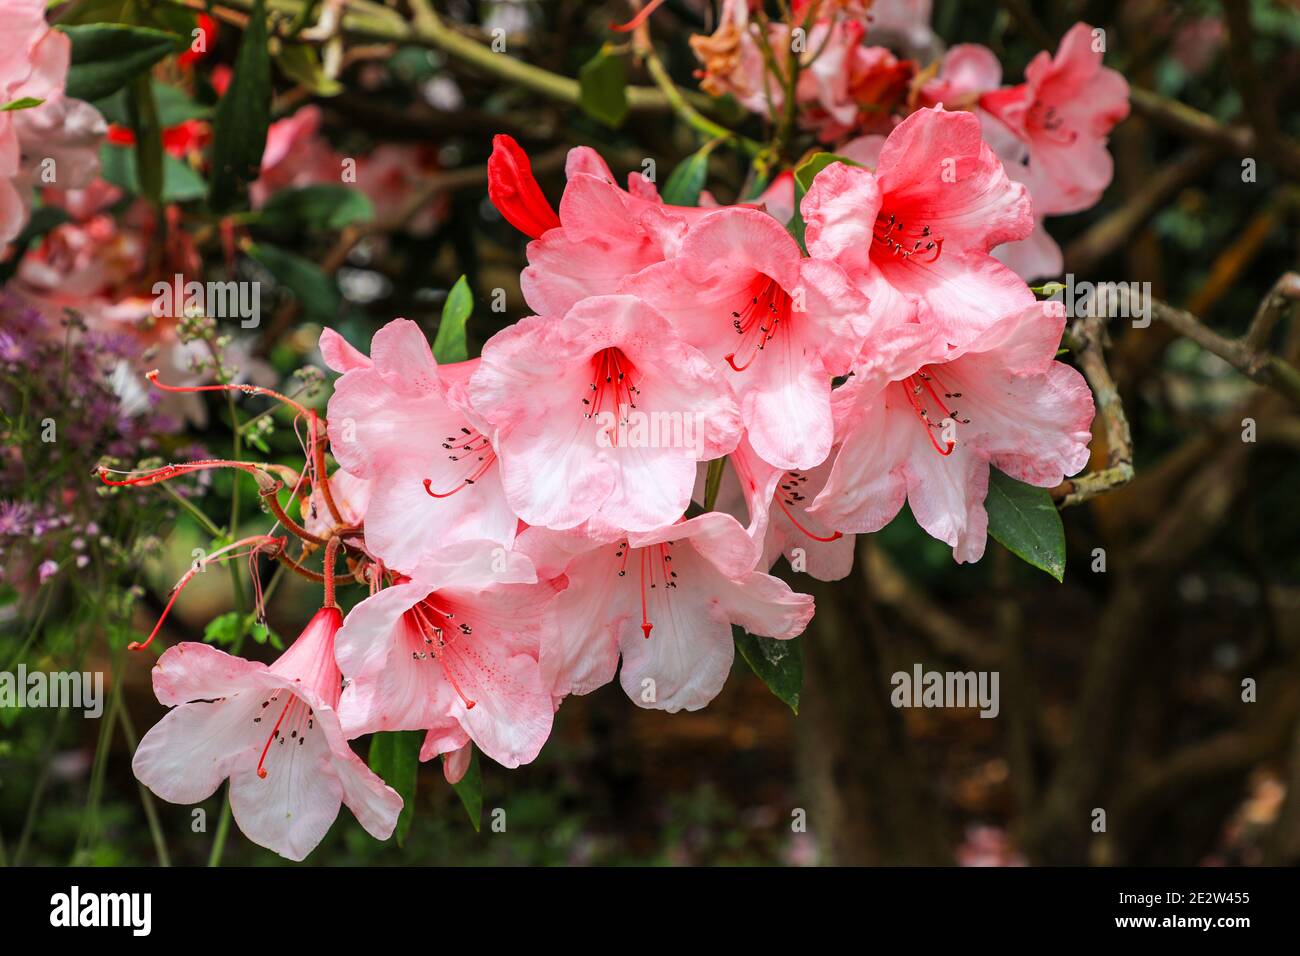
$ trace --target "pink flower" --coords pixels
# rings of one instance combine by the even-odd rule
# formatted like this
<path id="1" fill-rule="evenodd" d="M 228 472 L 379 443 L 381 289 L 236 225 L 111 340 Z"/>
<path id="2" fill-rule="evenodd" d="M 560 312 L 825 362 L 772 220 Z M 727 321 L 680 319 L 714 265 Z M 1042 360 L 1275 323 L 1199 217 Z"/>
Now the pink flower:
<path id="1" fill-rule="evenodd" d="M 632 296 L 601 296 L 581 300 L 560 321 L 531 316 L 498 333 L 484 346 L 481 363 L 468 386 L 474 407 L 495 429 L 505 495 L 520 518 L 530 524 L 565 530 L 591 520 L 606 528 L 647 531 L 678 520 L 689 504 L 697 462 L 719 457 L 734 449 L 740 433 L 739 411 L 721 375 L 698 350 L 685 343 L 660 315 Z"/>
<path id="2" fill-rule="evenodd" d="M 565 562 L 568 587 L 556 597 L 556 616 L 563 624 L 542 643 L 541 667 L 553 695 L 584 694 L 612 680 L 621 654 L 620 681 L 627 695 L 641 707 L 671 711 L 701 709 L 718 694 L 726 679 L 734 657 L 732 625 L 737 624 L 754 634 L 787 640 L 802 633 L 813 613 L 813 598 L 793 592 L 783 581 L 754 570 L 754 543 L 732 516 L 713 512 L 645 534 L 632 534 L 596 547 L 570 539 L 576 553 Z M 529 528 L 521 537 L 521 548 L 563 553 L 545 540 L 549 533 Z"/>
<path id="3" fill-rule="evenodd" d="M 321 114 L 319 107 L 308 104 L 289 116 L 272 123 L 268 129 L 259 178 L 250 185 L 249 195 L 252 208 L 260 208 L 274 191 L 317 184 L 341 182 L 342 159 L 319 133 Z"/>
<path id="4" fill-rule="evenodd" d="M 935 77 L 922 85 L 920 99 L 924 106 L 942 105 L 949 110 L 976 106 L 981 95 L 1000 88 L 1002 76 L 1001 65 L 995 54 L 984 45 L 968 43 L 954 45 L 945 54 Z"/>
<path id="5" fill-rule="evenodd" d="M 759 568 L 771 569 L 783 554 L 793 569 L 824 581 L 840 580 L 850 573 L 854 558 L 855 536 L 834 530 L 806 511 L 824 486 L 830 473 L 833 456 L 814 468 L 806 470 L 785 470 L 766 464 L 744 440 L 728 458 L 729 469 L 725 474 L 718 498 L 718 509 L 735 515 L 743 503 L 749 518 L 748 532 L 756 544 Z"/>
<path id="6" fill-rule="evenodd" d="M 27 98 L 44 101 L 26 109 L 0 111 L 0 246 L 17 236 L 27 219 L 31 192 L 44 159 L 55 159 L 56 186 L 61 190 L 87 186 L 98 171 L 98 148 L 107 128 L 101 116 L 91 105 L 64 97 L 63 91 L 70 60 L 71 43 L 67 35 L 52 29 L 45 20 L 46 5 L 38 0 L 0 0 L 0 19 L 5 40 L 0 51 L 0 106 Z"/>
<path id="7" fill-rule="evenodd" d="M 783 225 L 788 223 L 793 216 L 795 200 L 795 187 L 793 171 L 787 170 L 778 174 L 756 199 L 753 204 L 754 207 L 766 212 Z M 700 195 L 700 208 L 715 209 L 724 206 L 707 190 L 703 190 Z"/>
<path id="8" fill-rule="evenodd" d="M 464 540 L 487 539 L 509 546 L 518 523 L 504 496 L 496 453 L 486 434 L 487 426 L 469 405 L 464 386 L 479 360 L 438 367 L 426 339 L 414 322 L 399 318 L 380 329 L 372 339 L 369 361 L 334 333 L 322 334 L 322 351 L 334 367 L 344 371 L 328 404 L 328 426 L 331 450 L 345 471 L 370 481 L 365 527 L 367 549 L 391 567 L 408 572 L 439 547 Z"/>
<path id="9" fill-rule="evenodd" d="M 357 162 L 357 187 L 371 200 L 375 213 L 375 227 L 388 232 L 402 227 L 412 236 L 429 236 L 446 215 L 449 205 L 445 194 L 433 198 L 419 206 L 412 207 L 412 202 L 438 174 L 439 166 L 435 150 L 430 147 L 410 144 L 382 144 Z"/>
<path id="10" fill-rule="evenodd" d="M 550 602 L 556 590 L 550 583 L 538 583 L 531 561 L 518 552 L 508 552 L 490 542 L 469 542 L 446 549 L 420 566 L 413 575 L 359 603 L 349 614 L 338 639 L 337 657 L 348 682 L 339 712 L 350 735 L 386 730 L 428 730 L 420 759 L 459 750 L 472 739 L 485 754 L 508 768 L 532 761 L 550 733 L 554 705 L 538 670 L 539 645 L 556 630 Z"/>
<path id="11" fill-rule="evenodd" d="M 836 418 L 843 422 L 843 442 L 827 483 L 807 512 L 828 526 L 846 532 L 873 532 L 889 523 L 907 499 L 919 524 L 931 535 L 952 545 L 957 562 L 977 561 L 984 552 L 987 521 L 984 505 L 990 464 L 1021 481 L 1040 487 L 1052 487 L 1087 464 L 1093 406 L 1090 391 L 1079 372 L 1053 360 L 1066 319 L 1060 302 L 1043 302 L 1007 315 L 964 349 L 954 350 L 916 325 L 900 326 L 891 331 L 900 347 L 889 352 L 889 361 L 865 361 L 849 384 L 837 391 Z"/>
<path id="12" fill-rule="evenodd" d="M 490 195 L 505 217 L 535 239 L 527 248 L 529 264 L 520 278 L 523 295 L 535 314 L 560 317 L 584 297 L 617 293 L 624 279 L 674 253 L 689 224 L 709 214 L 709 209 L 665 205 L 652 182 L 639 172 L 629 173 L 627 190 L 617 187 L 611 170 L 598 153 L 587 147 L 577 147 L 569 151 L 566 162 L 566 186 L 556 218 L 531 175 L 523 153 L 509 137 L 497 136 L 489 165 Z M 502 170 L 496 189 L 492 188 L 494 163 Z"/>
<path id="13" fill-rule="evenodd" d="M 712 35 L 693 35 L 688 42 L 703 68 L 699 72 L 701 89 L 717 98 L 730 93 L 747 110 L 762 115 L 781 110 L 784 98 L 783 86 L 768 71 L 761 46 L 750 23 L 749 14 L 750 0 L 723 0 L 716 29 Z M 789 26 L 772 22 L 769 29 L 768 41 L 772 50 L 790 50 Z"/>
<path id="14" fill-rule="evenodd" d="M 1041 216 L 1078 212 L 1094 204 L 1111 181 L 1114 167 L 1106 147 L 1108 132 L 1129 114 L 1128 86 L 1121 74 L 1102 65 L 1104 47 L 1097 47 L 1092 26 L 1079 22 L 1064 35 L 1055 58 L 1043 50 L 1026 67 L 1024 84 L 983 95 L 979 105 L 1007 126 L 1024 144 L 1023 162 L 1027 165 L 1026 178 L 1035 199 L 1035 212 Z"/>
<path id="15" fill-rule="evenodd" d="M 177 804 L 193 804 L 207 798 L 229 776 L 231 809 L 238 826 L 250 840 L 293 860 L 303 860 L 326 834 L 344 802 L 367 831 L 381 841 L 392 833 L 403 800 L 366 767 L 348 746 L 337 719 L 341 675 L 334 659 L 335 636 L 342 621 L 338 608 L 320 609 L 291 647 L 271 666 L 235 657 L 205 644 L 186 642 L 166 650 L 153 669 L 153 684 L 158 701 L 174 708 L 141 739 L 132 763 L 136 777 L 161 798 Z"/>
<path id="16" fill-rule="evenodd" d="M 888 324 L 917 320 L 941 332 L 953 346 L 964 345 L 1009 312 L 1031 305 L 1035 299 L 1022 280 L 988 253 L 994 246 L 1029 235 L 1033 223 L 1027 189 L 1009 180 L 999 159 L 982 139 L 979 120 L 971 114 L 934 108 L 916 111 L 893 130 L 883 144 L 875 172 L 842 164 L 831 165 L 817 175 L 802 205 L 809 254 L 837 262 L 870 298 L 874 312 Z"/>
<path id="17" fill-rule="evenodd" d="M 830 450 L 832 431 L 830 408 L 831 377 L 848 371 L 870 329 L 867 299 L 854 288 L 840 268 L 828 260 L 802 257 L 795 240 L 772 217 L 754 209 L 730 208 L 713 213 L 693 226 L 683 241 L 677 257 L 650 267 L 626 282 L 624 287 L 664 314 L 685 340 L 719 365 L 737 397 L 750 443 L 766 461 L 783 468 L 806 468 L 820 463 Z"/>

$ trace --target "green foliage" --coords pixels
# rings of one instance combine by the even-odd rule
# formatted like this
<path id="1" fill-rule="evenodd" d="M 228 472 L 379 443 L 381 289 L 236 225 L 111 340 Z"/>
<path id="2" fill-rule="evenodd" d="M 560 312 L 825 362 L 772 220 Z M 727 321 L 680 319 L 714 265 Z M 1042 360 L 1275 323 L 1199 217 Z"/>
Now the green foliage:
<path id="1" fill-rule="evenodd" d="M 1062 581 L 1065 568 L 1065 537 L 1061 518 L 1048 490 L 1027 485 L 991 468 L 988 493 L 985 504 L 988 515 L 988 533 L 997 541 L 1028 563 L 1046 572 L 1058 581 Z"/>
<path id="2" fill-rule="evenodd" d="M 218 105 L 214 119 L 210 203 L 217 212 L 229 211 L 243 203 L 248 184 L 258 176 L 270 121 L 271 95 L 271 77 L 264 0 L 255 0 L 238 52 L 230 85 Z"/>
<path id="3" fill-rule="evenodd" d="M 403 798 L 403 806 L 393 833 L 398 846 L 403 846 L 414 815 L 418 779 L 419 755 L 424 734 L 420 731 L 378 732 L 372 736 L 369 753 L 369 767 Z"/>
<path id="4" fill-rule="evenodd" d="M 264 267 L 274 278 L 278 286 L 297 299 L 305 317 L 312 321 L 326 323 L 335 321 L 342 307 L 342 300 L 334 281 L 313 262 L 278 246 L 265 243 L 255 243 L 248 246 L 246 250 L 249 256 Z"/>
<path id="5" fill-rule="evenodd" d="M 626 66 L 623 57 L 603 48 L 582 66 L 579 72 L 580 94 L 580 106 L 588 115 L 612 128 L 621 126 L 629 110 L 626 88 Z"/>
<path id="6" fill-rule="evenodd" d="M 716 140 L 708 143 L 681 161 L 672 171 L 661 192 L 664 203 L 674 205 L 695 207 L 699 205 L 699 198 L 707 179 L 709 156 L 717 144 Z"/>
<path id="7" fill-rule="evenodd" d="M 59 26 L 71 39 L 71 62 L 66 85 L 66 95 L 76 99 L 97 100 L 115 93 L 163 58 L 184 48 L 185 39 L 172 33 L 145 27 L 111 23 L 96 23 L 77 26 Z"/>
<path id="8" fill-rule="evenodd" d="M 799 638 L 782 640 L 751 635 L 738 626 L 733 626 L 733 636 L 739 653 L 756 675 L 760 677 L 773 693 L 797 714 L 803 678 L 803 648 Z"/>
<path id="9" fill-rule="evenodd" d="M 274 192 L 256 216 L 257 224 L 279 234 L 296 234 L 302 232 L 334 232 L 355 224 L 371 221 L 374 217 L 373 205 L 365 194 L 356 189 L 341 185 L 318 184 L 294 189 L 287 189 Z"/>
<path id="10" fill-rule="evenodd" d="M 452 287 L 444 303 L 441 318 L 432 348 L 435 360 L 442 365 L 468 360 L 466 325 L 473 310 L 473 300 L 466 276 L 462 275 Z"/>
<path id="11" fill-rule="evenodd" d="M 453 786 L 463 805 L 476 832 L 481 832 L 481 819 L 483 799 L 481 769 L 477 750 L 472 748 L 470 764 L 461 780 Z"/>

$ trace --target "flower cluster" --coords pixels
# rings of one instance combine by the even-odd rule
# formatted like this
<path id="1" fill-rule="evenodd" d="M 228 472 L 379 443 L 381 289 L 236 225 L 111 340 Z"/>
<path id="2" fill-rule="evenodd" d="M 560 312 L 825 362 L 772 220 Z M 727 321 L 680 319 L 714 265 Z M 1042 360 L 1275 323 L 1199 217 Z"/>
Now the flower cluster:
<path id="1" fill-rule="evenodd" d="M 424 730 L 423 760 L 442 755 L 449 781 L 464 773 L 473 746 L 508 768 L 536 758 L 562 700 L 617 680 L 635 705 L 672 712 L 703 708 L 720 692 L 734 659 L 733 628 L 780 641 L 799 636 L 813 617 L 813 600 L 770 573 L 779 556 L 822 580 L 844 578 L 853 563 L 853 535 L 881 530 L 908 503 L 918 523 L 964 563 L 984 554 L 990 467 L 1036 487 L 1053 487 L 1086 465 L 1094 402 L 1080 373 L 1056 360 L 1066 316 L 1058 303 L 1042 301 L 994 251 L 1032 238 L 1036 218 L 1094 201 L 1110 176 L 1103 138 L 1122 113 L 1123 94 L 1079 25 L 1056 55 L 1035 59 L 1022 86 L 998 90 L 978 52 L 957 47 L 919 91 L 928 106 L 889 94 L 887 131 L 823 165 L 794 209 L 789 177 L 767 202 L 684 207 L 668 204 L 641 172 L 620 186 L 602 157 L 586 146 L 569 152 L 563 196 L 552 206 L 515 141 L 498 135 L 488 167 L 490 199 L 504 218 L 531 239 L 520 284 L 532 314 L 491 337 L 477 359 L 440 364 L 420 327 L 402 318 L 383 326 L 363 351 L 327 328 L 319 350 L 338 377 L 323 423 L 315 412 L 252 385 L 242 390 L 286 400 L 306 423 L 304 469 L 211 460 L 174 465 L 112 484 L 149 484 L 212 467 L 235 467 L 253 476 L 284 534 L 249 537 L 205 558 L 263 553 L 306 571 L 286 550 L 288 533 L 324 555 L 324 604 L 289 650 L 270 667 L 189 642 L 167 649 L 153 671 L 157 698 L 174 709 L 142 740 L 133 765 L 139 779 L 168 801 L 197 802 L 229 777 L 234 818 L 250 839 L 299 860 L 319 842 L 343 803 L 376 838 L 392 832 L 402 799 L 354 756 L 347 740 L 373 732 Z M 853 132 L 862 97 L 896 83 L 898 70 L 864 46 L 858 3 L 795 5 L 820 12 L 807 41 L 819 53 L 795 92 L 825 139 Z M 729 3 L 721 32 L 695 46 L 708 63 L 706 82 L 740 92 L 755 41 L 746 3 Z M 343 616 L 334 600 L 338 557 L 370 593 Z M 287 487 L 301 514 L 295 518 L 277 496 Z M 772 111 L 782 106 L 772 90 L 757 88 Z M 327 472 L 326 445 L 339 466 Z"/>

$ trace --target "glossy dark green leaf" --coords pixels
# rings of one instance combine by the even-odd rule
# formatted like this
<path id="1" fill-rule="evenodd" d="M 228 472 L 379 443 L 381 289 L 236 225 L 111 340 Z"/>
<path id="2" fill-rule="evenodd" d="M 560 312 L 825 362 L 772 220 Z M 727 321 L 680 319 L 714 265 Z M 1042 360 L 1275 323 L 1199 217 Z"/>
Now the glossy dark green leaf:
<path id="1" fill-rule="evenodd" d="M 161 126 L 150 80 L 147 74 L 141 74 L 132 80 L 128 89 L 128 114 L 131 128 L 134 134 L 137 172 L 141 193 L 157 207 L 163 203 L 164 176 L 164 157 Z"/>
<path id="2" fill-rule="evenodd" d="M 92 24 L 57 27 L 71 39 L 71 65 L 67 76 L 66 96 L 93 101 L 109 96 L 126 86 L 130 81 L 170 54 L 178 52 L 186 46 L 186 39 L 170 32 L 115 23 L 96 23 Z"/>
<path id="3" fill-rule="evenodd" d="M 460 781 L 452 785 L 463 805 L 476 832 L 481 832 L 481 817 L 483 801 L 481 768 L 477 751 L 475 748 L 471 754 L 470 765 Z"/>
<path id="4" fill-rule="evenodd" d="M 1059 581 L 1063 580 L 1065 565 L 1065 536 L 1060 515 L 1048 490 L 1028 485 L 1011 478 L 996 469 L 990 469 L 989 488 L 985 503 L 988 514 L 988 534 L 1027 563 L 1046 572 Z"/>
<path id="5" fill-rule="evenodd" d="M 421 731 L 376 732 L 372 737 L 369 752 L 369 767 L 402 797 L 403 804 L 394 833 L 398 846 L 402 846 L 410 828 L 414 813 L 418 780 L 419 754 L 425 734 Z"/>
<path id="6" fill-rule="evenodd" d="M 803 678 L 803 652 L 800 638 L 781 640 L 752 635 L 737 626 L 733 626 L 733 635 L 740 654 L 756 675 L 760 677 L 773 693 L 797 714 Z"/>
<path id="7" fill-rule="evenodd" d="M 337 318 L 343 303 L 335 281 L 324 273 L 315 263 L 279 247 L 264 242 L 248 246 L 247 253 L 271 273 L 279 287 L 289 292 L 299 303 L 305 318 L 323 324 L 333 323 Z"/>
<path id="8" fill-rule="evenodd" d="M 264 0 L 255 0 L 236 58 L 230 85 L 218 104 L 213 125 L 212 165 L 210 202 L 215 211 L 226 212 L 244 203 L 248 184 L 259 175 L 270 118 L 271 96 L 271 77 Z"/>

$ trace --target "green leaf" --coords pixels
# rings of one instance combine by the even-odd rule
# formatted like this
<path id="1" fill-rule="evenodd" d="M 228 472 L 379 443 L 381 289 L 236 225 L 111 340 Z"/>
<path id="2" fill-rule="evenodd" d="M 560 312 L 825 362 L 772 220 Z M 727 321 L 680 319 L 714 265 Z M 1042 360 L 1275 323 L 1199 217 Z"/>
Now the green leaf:
<path id="1" fill-rule="evenodd" d="M 163 154 L 162 202 L 167 203 L 180 203 L 202 198 L 206 193 L 207 186 L 201 176 L 187 163 L 168 154 Z M 105 180 L 135 195 L 140 195 L 142 191 L 137 170 L 136 150 L 105 142 L 100 151 L 101 174 Z"/>
<path id="2" fill-rule="evenodd" d="M 700 194 L 706 182 L 709 157 L 719 140 L 713 140 L 682 160 L 673 170 L 664 185 L 661 195 L 664 202 L 671 205 L 698 207 Z"/>
<path id="3" fill-rule="evenodd" d="M 296 234 L 303 231 L 316 232 L 328 232 L 337 231 L 355 223 L 368 221 L 374 219 L 374 210 L 370 199 L 357 189 L 341 185 L 319 184 L 274 192 L 254 220 L 274 232 L 285 234 Z"/>
<path id="4" fill-rule="evenodd" d="M 459 782 L 452 785 L 463 805 L 476 832 L 481 832 L 482 792 L 482 778 L 477 750 L 473 749 L 471 753 L 470 765 Z M 444 762 L 448 758 L 444 755 Z"/>
<path id="5" fill-rule="evenodd" d="M 135 153 L 141 194 L 150 200 L 155 207 L 161 206 L 164 182 L 164 157 L 162 135 L 152 88 L 147 74 L 143 74 L 132 79 L 129 89 L 128 110 L 130 124 L 136 139 Z"/>
<path id="6" fill-rule="evenodd" d="M 473 310 L 473 298 L 466 278 L 463 274 L 452 287 L 444 303 L 441 318 L 433 345 L 434 358 L 440 365 L 467 360 L 468 354 L 466 323 Z"/>
<path id="7" fill-rule="evenodd" d="M 229 646 L 234 644 L 247 633 L 251 615 L 238 611 L 229 611 L 209 621 L 205 628 L 203 639 L 205 643 Z"/>
<path id="8" fill-rule="evenodd" d="M 186 45 L 185 39 L 172 33 L 154 29 L 113 23 L 97 23 L 77 26 L 58 26 L 71 39 L 71 66 L 67 76 L 66 95 L 72 98 L 94 101 L 110 95 L 121 89 L 134 78 L 168 55 L 182 50 Z"/>
<path id="9" fill-rule="evenodd" d="M 335 96 L 343 90 L 343 85 L 326 75 L 314 47 L 298 44 L 284 46 L 274 60 L 283 74 L 289 79 L 305 87 L 316 95 L 326 97 Z"/>
<path id="10" fill-rule="evenodd" d="M 35 107 L 41 105 L 45 100 L 32 97 L 23 97 L 0 106 L 0 112 L 7 112 L 21 110 Z"/>
<path id="11" fill-rule="evenodd" d="M 852 166 L 860 165 L 852 160 L 836 154 L 825 152 L 819 152 L 808 158 L 794 170 L 795 186 L 795 200 L 794 213 L 788 228 L 802 249 L 805 245 L 805 223 L 802 217 L 800 206 L 803 198 L 811 187 L 812 182 L 816 175 L 828 166 L 837 162 Z"/>
<path id="12" fill-rule="evenodd" d="M 402 797 L 403 805 L 394 831 L 398 847 L 402 846 L 410 828 L 414 813 L 418 778 L 419 755 L 424 735 L 422 731 L 378 732 L 372 736 L 369 753 L 369 767 Z"/>
<path id="13" fill-rule="evenodd" d="M 1062 581 L 1065 568 L 1065 538 L 1061 518 L 1048 490 L 1028 485 L 1011 478 L 996 469 L 990 469 L 989 487 L 985 505 L 988 515 L 988 533 L 1001 544 L 1028 563 L 1046 572 L 1057 580 Z"/>
<path id="14" fill-rule="evenodd" d="M 165 130 L 178 125 L 190 119 L 205 119 L 210 117 L 212 109 L 194 101 L 183 89 L 154 80 L 151 84 L 160 126 Z M 92 103 L 108 122 L 120 125 L 129 125 L 130 121 L 128 110 L 128 91 L 124 90 Z"/>
<path id="15" fill-rule="evenodd" d="M 715 506 L 726 463 L 726 456 L 709 461 L 706 474 L 705 490 L 703 508 L 705 512 L 713 511 Z"/>
<path id="16" fill-rule="evenodd" d="M 264 0 L 255 0 L 236 58 L 233 75 L 226 93 L 218 104 L 213 124 L 212 171 L 210 201 L 215 211 L 224 212 L 243 204 L 248 184 L 259 175 L 270 120 L 271 98 L 271 76 Z"/>
<path id="17" fill-rule="evenodd" d="M 306 319 L 324 324 L 333 322 L 337 319 L 342 303 L 335 281 L 312 262 L 277 246 L 257 242 L 247 248 L 248 255 L 270 272 L 280 287 L 288 291 L 299 303 Z"/>
<path id="18" fill-rule="evenodd" d="M 776 697 L 786 703 L 797 715 L 803 678 L 803 648 L 799 638 L 781 640 L 751 635 L 738 626 L 733 626 L 733 636 L 740 654 L 756 675 L 760 677 Z"/>
<path id="19" fill-rule="evenodd" d="M 595 119 L 613 128 L 620 127 L 629 110 L 626 89 L 626 66 L 623 58 L 603 47 L 600 51 L 583 65 L 579 72 L 580 91 L 579 102 L 583 110 Z"/>

